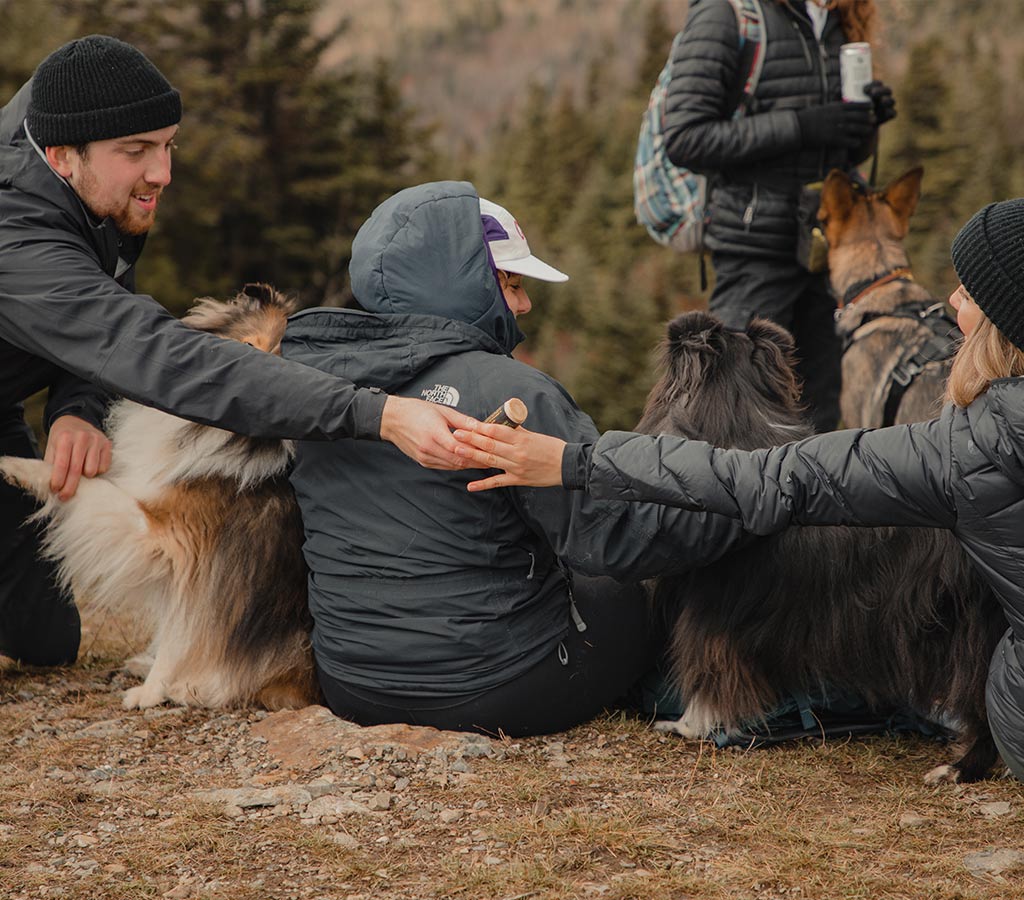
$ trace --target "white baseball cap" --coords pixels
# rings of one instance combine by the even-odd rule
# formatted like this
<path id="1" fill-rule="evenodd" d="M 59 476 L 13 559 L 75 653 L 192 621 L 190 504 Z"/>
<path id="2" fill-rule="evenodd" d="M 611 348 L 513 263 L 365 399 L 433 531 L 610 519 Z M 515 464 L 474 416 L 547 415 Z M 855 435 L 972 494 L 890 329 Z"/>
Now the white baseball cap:
<path id="1" fill-rule="evenodd" d="M 568 276 L 532 255 L 526 238 L 517 221 L 506 209 L 481 197 L 479 201 L 485 239 L 488 244 L 496 267 L 500 270 L 535 278 L 549 282 L 564 282 L 568 280 Z"/>

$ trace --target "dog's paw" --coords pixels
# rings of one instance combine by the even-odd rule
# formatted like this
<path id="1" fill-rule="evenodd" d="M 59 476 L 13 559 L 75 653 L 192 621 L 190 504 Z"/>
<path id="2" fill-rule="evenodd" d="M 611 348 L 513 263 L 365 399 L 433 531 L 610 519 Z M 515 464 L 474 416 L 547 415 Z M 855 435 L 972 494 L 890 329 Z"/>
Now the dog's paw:
<path id="1" fill-rule="evenodd" d="M 923 778 L 925 785 L 955 784 L 960 781 L 960 770 L 953 765 L 945 764 L 936 767 L 931 770 Z"/>
<path id="2" fill-rule="evenodd" d="M 45 501 L 50 498 L 50 479 L 52 468 L 50 463 L 37 459 L 28 459 L 17 457 L 5 456 L 0 458 L 0 477 L 15 486 L 23 489 L 34 495 L 37 499 Z"/>
<path id="3" fill-rule="evenodd" d="M 143 709 L 160 705 L 168 699 L 162 687 L 144 683 L 125 692 L 122 701 L 123 707 L 127 709 Z"/>
<path id="4" fill-rule="evenodd" d="M 658 732 L 675 734 L 688 739 L 694 740 L 698 740 L 707 736 L 707 732 L 698 731 L 693 728 L 684 715 L 677 720 L 658 720 L 653 723 L 653 729 Z"/>

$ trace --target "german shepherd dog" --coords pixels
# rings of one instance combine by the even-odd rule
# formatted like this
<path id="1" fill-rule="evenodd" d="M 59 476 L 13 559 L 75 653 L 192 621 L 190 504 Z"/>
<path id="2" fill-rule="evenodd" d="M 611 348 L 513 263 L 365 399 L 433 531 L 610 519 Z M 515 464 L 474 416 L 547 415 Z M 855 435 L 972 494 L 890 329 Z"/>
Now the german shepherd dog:
<path id="1" fill-rule="evenodd" d="M 35 517 L 46 522 L 44 552 L 58 563 L 62 583 L 82 605 L 141 618 L 152 630 L 151 665 L 143 683 L 124 693 L 125 708 L 148 708 L 168 700 L 187 705 L 218 707 L 260 704 L 271 709 L 306 706 L 320 698 L 312 662 L 301 518 L 286 473 L 295 449 L 290 441 L 249 438 L 213 427 L 198 425 L 124 399 L 112 407 L 106 426 L 113 445 L 111 469 L 103 476 L 82 481 L 74 498 L 62 503 L 49 493 L 50 464 L 40 460 L 0 457 L 0 474 L 44 503 Z M 182 320 L 187 326 L 277 353 L 293 303 L 266 285 L 249 285 L 231 301 L 200 299 Z"/>
<path id="2" fill-rule="evenodd" d="M 984 779 L 997 758 L 986 716 L 985 689 L 989 660 L 1007 625 L 1000 607 L 951 534 L 943 530 L 900 528 L 793 527 L 773 537 L 756 538 L 707 567 L 685 576 L 659 578 L 654 592 L 654 608 L 674 622 L 669 653 L 674 679 L 688 705 L 681 720 L 658 725 L 660 729 L 699 739 L 719 726 L 734 733 L 743 725 L 761 721 L 787 697 L 834 688 L 855 691 L 875 710 L 909 709 L 957 728 L 965 751 L 955 763 L 934 768 L 925 778 L 930 783 Z M 691 311 L 670 322 L 662 360 L 663 373 L 650 394 L 638 430 L 645 433 L 669 433 L 742 449 L 771 447 L 812 433 L 799 408 L 799 385 L 793 369 L 794 344 L 788 332 L 767 320 L 755 319 L 745 332 L 730 331 L 709 314 Z"/>
<path id="3" fill-rule="evenodd" d="M 838 169 L 831 172 L 824 182 L 818 216 L 829 246 L 828 260 L 832 290 L 837 299 L 836 328 L 844 343 L 840 405 L 842 424 L 847 427 L 871 427 L 927 420 L 938 414 L 952 358 L 961 335 L 944 304 L 915 282 L 903 243 L 919 199 L 923 168 L 915 167 L 879 191 L 867 191 Z"/>

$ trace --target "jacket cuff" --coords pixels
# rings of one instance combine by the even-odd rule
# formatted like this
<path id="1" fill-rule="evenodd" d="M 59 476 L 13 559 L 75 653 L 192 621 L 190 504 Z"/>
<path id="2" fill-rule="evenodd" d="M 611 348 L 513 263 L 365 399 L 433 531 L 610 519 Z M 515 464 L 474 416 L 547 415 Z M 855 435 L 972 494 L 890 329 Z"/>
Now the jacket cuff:
<path id="1" fill-rule="evenodd" d="M 594 444 L 590 443 L 567 443 L 563 451 L 562 462 L 562 479 L 563 487 L 570 490 L 586 491 L 591 458 Z"/>
<path id="2" fill-rule="evenodd" d="M 358 389 L 352 399 L 353 409 L 353 429 L 352 438 L 359 439 L 380 440 L 380 429 L 384 406 L 388 398 L 387 394 L 378 387 Z"/>
<path id="3" fill-rule="evenodd" d="M 52 408 L 47 405 L 44 418 L 44 427 L 47 434 L 55 421 L 62 416 L 69 415 L 82 419 L 99 430 L 103 431 L 103 425 L 106 415 L 106 407 L 98 401 L 92 403 L 83 400 Z"/>

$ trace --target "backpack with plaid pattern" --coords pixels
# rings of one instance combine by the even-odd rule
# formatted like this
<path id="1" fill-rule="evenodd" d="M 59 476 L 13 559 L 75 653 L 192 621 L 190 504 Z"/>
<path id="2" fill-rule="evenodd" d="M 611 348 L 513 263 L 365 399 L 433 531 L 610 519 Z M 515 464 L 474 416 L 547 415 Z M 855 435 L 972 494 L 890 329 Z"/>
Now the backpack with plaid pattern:
<path id="1" fill-rule="evenodd" d="M 681 31 L 675 37 L 670 55 L 651 93 L 648 107 L 643 116 L 634 166 L 634 209 L 638 223 L 645 226 L 652 238 L 681 252 L 701 251 L 703 245 L 703 235 L 706 212 L 707 178 L 686 169 L 673 165 L 667 156 L 664 138 L 665 106 L 673 59 L 683 35 Z M 743 84 L 737 86 L 734 117 L 741 117 L 753 96 L 763 67 L 765 43 L 762 33 L 763 15 L 760 0 L 728 0 L 737 15 L 741 56 L 739 73 L 747 73 Z"/>

